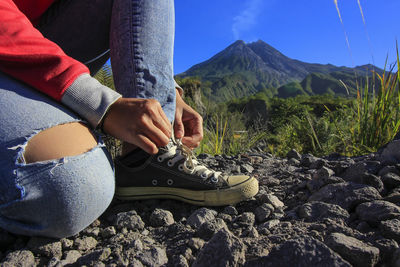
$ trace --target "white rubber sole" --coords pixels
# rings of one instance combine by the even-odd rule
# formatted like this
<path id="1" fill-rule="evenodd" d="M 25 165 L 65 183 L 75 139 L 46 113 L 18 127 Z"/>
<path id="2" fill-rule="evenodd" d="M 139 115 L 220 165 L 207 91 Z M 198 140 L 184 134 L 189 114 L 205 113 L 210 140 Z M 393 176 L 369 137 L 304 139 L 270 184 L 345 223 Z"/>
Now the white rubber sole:
<path id="1" fill-rule="evenodd" d="M 250 198 L 254 196 L 258 193 L 258 180 L 252 177 L 242 183 L 231 187 L 227 189 L 198 191 L 177 188 L 159 187 L 116 187 L 116 196 L 118 199 L 127 200 L 154 199 L 175 199 L 195 205 L 208 206 L 221 206 L 235 204 L 239 202 Z"/>

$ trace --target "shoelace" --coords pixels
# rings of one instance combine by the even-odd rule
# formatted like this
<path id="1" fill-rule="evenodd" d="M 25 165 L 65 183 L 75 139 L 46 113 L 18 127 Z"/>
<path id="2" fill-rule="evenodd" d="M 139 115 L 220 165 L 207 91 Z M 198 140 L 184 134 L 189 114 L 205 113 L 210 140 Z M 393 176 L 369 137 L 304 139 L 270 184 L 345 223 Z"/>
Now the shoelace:
<path id="1" fill-rule="evenodd" d="M 179 165 L 178 169 L 187 173 L 199 175 L 203 180 L 207 179 L 211 177 L 211 181 L 215 183 L 219 182 L 219 177 L 221 174 L 221 172 L 213 171 L 202 165 L 200 165 L 190 148 L 184 145 L 180 139 L 172 139 L 173 145 L 166 150 L 168 151 L 160 155 L 156 158 L 160 162 L 164 161 L 165 159 L 169 159 L 167 165 L 171 167 L 175 165 L 179 160 L 185 159 L 184 163 Z"/>

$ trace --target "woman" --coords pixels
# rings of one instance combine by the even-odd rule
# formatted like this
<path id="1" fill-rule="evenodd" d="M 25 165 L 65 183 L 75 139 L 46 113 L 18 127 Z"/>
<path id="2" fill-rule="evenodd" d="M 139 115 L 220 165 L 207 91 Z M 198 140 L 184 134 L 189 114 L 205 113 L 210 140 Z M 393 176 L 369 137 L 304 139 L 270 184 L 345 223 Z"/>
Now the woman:
<path id="1" fill-rule="evenodd" d="M 74 235 L 95 220 L 107 207 L 113 198 L 116 179 L 116 194 L 123 199 L 172 198 L 199 205 L 221 205 L 232 204 L 255 195 L 258 189 L 258 183 L 254 178 L 243 176 L 226 176 L 198 164 L 189 149 L 198 146 L 202 138 L 202 118 L 181 99 L 182 90 L 174 83 L 173 72 L 174 10 L 172 0 L 95 0 L 1 0 L 0 5 L 0 227 L 18 234 L 62 237 Z M 109 155 L 95 129 L 103 131 L 123 141 L 123 154 L 116 163 L 116 178 Z M 116 86 L 118 93 L 100 84 L 92 77 L 110 57 Z"/>

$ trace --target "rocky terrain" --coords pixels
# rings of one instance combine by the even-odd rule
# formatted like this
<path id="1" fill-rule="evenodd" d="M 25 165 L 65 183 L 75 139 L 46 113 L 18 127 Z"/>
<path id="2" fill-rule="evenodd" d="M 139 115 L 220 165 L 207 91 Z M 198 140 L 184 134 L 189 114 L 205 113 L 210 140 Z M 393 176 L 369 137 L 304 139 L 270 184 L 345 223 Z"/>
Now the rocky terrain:
<path id="1" fill-rule="evenodd" d="M 309 155 L 301 155 L 294 151 L 289 152 L 286 158 L 276 158 L 271 155 L 254 151 L 236 157 L 199 155 L 200 160 L 215 169 L 224 169 L 232 173 L 250 173 L 259 179 L 260 191 L 253 199 L 231 206 L 214 208 L 194 206 L 170 200 L 158 200 L 123 202 L 115 200 L 105 214 L 76 236 L 59 240 L 45 238 L 16 236 L 0 230 L 0 266 L 214 266 L 400 266 L 400 172 L 400 140 L 395 140 L 376 153 L 356 158 L 348 158 L 335 155 L 319 158 Z"/>

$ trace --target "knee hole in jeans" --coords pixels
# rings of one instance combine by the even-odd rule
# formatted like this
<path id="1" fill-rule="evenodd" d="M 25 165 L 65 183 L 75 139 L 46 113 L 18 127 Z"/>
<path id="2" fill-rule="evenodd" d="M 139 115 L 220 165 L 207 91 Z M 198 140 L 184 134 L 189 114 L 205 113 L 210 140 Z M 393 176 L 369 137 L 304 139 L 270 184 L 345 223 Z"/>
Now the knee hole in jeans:
<path id="1" fill-rule="evenodd" d="M 61 124 L 44 130 L 38 133 L 31 138 L 26 145 L 24 155 L 25 163 L 31 163 L 62 158 L 69 156 L 76 156 L 84 153 L 94 148 L 97 144 L 96 138 L 87 126 L 80 122 L 70 122 L 72 123 Z"/>

